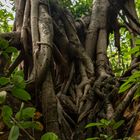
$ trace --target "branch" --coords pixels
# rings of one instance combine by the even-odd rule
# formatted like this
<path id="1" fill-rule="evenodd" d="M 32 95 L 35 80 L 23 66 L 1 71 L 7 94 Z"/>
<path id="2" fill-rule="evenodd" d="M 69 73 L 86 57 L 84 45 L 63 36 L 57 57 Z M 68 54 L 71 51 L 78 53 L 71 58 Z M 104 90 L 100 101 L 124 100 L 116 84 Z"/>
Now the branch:
<path id="1" fill-rule="evenodd" d="M 109 0 L 110 5 L 111 5 L 116 13 L 118 13 L 118 14 L 122 19 L 127 26 L 135 32 L 135 33 L 140 34 L 140 31 L 136 29 L 131 25 L 128 23 L 124 15 L 122 13 L 118 12 L 122 9 L 126 16 L 128 16 L 128 18 L 130 18 L 140 29 L 140 22 L 139 24 L 137 20 L 136 22 L 136 20 L 124 6 L 119 4 L 120 3 L 116 3 L 116 1 Z"/>
<path id="2" fill-rule="evenodd" d="M 22 130 L 23 130 L 26 135 L 31 139 L 29 140 L 35 140 L 35 138 L 28 133 L 29 132 L 25 130 L 22 126 L 21 124 L 20 126 L 20 123 L 16 121 L 16 119 L 12 117 L 13 118 L 11 118 L 14 123 Z"/>
<path id="3" fill-rule="evenodd" d="M 8 78 L 15 69 L 21 62 L 23 59 L 23 55 L 21 51 L 20 53 L 16 59 L 10 67 L 8 73 L 7 72 L 7 76 Z"/>
<path id="4" fill-rule="evenodd" d="M 120 77 L 126 77 L 131 75 L 131 71 L 137 68 L 138 66 L 139 68 L 140 62 L 138 62 L 134 64 Z"/>
<path id="5" fill-rule="evenodd" d="M 129 91 L 121 103 L 120 103 L 116 109 L 115 113 L 114 114 L 114 118 L 115 120 L 119 120 L 121 116 L 124 112 L 127 107 L 132 99 L 136 90 L 138 86 L 138 84 L 137 84 L 133 86 Z"/>
<path id="6" fill-rule="evenodd" d="M 0 38 L 2 38 L 8 41 L 9 41 L 10 45 L 17 48 L 17 49 L 21 49 L 20 46 L 21 42 L 20 41 L 20 32 L 8 32 L 4 33 L 0 33 Z"/>

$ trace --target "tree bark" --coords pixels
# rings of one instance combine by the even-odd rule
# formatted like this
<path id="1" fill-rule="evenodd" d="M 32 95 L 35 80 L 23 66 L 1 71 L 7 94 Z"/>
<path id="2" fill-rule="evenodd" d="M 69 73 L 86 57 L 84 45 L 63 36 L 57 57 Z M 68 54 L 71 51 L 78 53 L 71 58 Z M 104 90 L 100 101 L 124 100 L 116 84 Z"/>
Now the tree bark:
<path id="1" fill-rule="evenodd" d="M 117 121 L 124 119 L 127 123 L 128 118 L 124 116 L 124 114 L 133 99 L 137 86 L 136 84 L 126 92 L 126 97 L 121 97 L 117 94 L 121 83 L 113 73 L 107 54 L 107 50 L 109 43 L 109 34 L 114 32 L 116 46 L 120 47 L 120 36 L 119 31 L 120 29 L 117 16 L 120 15 L 120 10 L 122 10 L 128 18 L 129 23 L 125 23 L 128 30 L 133 32 L 132 34 L 134 38 L 139 32 L 139 29 L 138 19 L 136 13 L 133 0 L 126 2 L 120 4 L 118 1 L 110 0 L 94 0 L 92 4 L 92 10 L 91 15 L 82 19 L 76 21 L 68 10 L 61 6 L 58 0 L 41 0 L 43 1 L 35 0 L 20 0 L 15 3 L 16 8 L 15 27 L 13 32 L 0 34 L 1 37 L 9 41 L 11 45 L 17 48 L 21 53 L 12 65 L 8 68 L 10 72 L 6 75 L 9 77 L 16 67 L 24 60 L 23 67 L 26 80 L 33 82 L 32 89 L 33 93 L 31 95 L 35 96 L 35 105 L 42 110 L 45 129 L 46 132 L 54 132 L 59 136 L 61 140 L 84 140 L 89 137 L 100 137 L 100 134 L 105 133 L 114 137 L 112 139 L 122 139 L 123 137 L 119 132 L 119 130 L 114 130 L 110 127 L 102 129 L 99 127 L 87 129 L 85 127 L 88 123 L 97 122 L 103 118 L 108 120 Z M 133 69 L 135 69 L 140 65 L 136 65 L 129 69 L 122 77 L 129 75 Z M 31 91 L 30 86 L 27 85 L 27 90 Z M 133 4 L 130 8 L 129 5 L 132 2 Z M 122 126 L 122 131 L 126 126 Z M 126 136 L 124 130 L 123 134 Z"/>

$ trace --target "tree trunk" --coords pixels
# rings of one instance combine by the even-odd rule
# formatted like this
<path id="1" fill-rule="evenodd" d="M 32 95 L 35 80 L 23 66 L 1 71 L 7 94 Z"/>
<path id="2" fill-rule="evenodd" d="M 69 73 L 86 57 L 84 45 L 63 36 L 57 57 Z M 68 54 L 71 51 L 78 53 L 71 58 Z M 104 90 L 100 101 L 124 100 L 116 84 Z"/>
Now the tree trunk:
<path id="1" fill-rule="evenodd" d="M 84 140 L 89 137 L 99 137 L 101 133 L 105 133 L 109 136 L 113 136 L 113 139 L 121 138 L 129 135 L 125 129 L 126 125 L 129 125 L 127 121 L 128 118 L 123 115 L 132 100 L 138 85 L 134 85 L 125 95 L 127 96 L 122 97 L 117 94 L 121 83 L 121 81 L 116 78 L 112 70 L 107 54 L 107 48 L 109 44 L 109 34 L 114 32 L 116 47 L 120 48 L 120 36 L 119 31 L 121 27 L 118 22 L 117 16 L 124 17 L 121 13 L 124 13 L 128 20 L 124 20 L 126 27 L 132 34 L 134 38 L 140 33 L 138 20 L 135 9 L 133 0 L 124 1 L 106 0 L 94 0 L 92 6 L 92 11 L 90 17 L 85 17 L 80 21 L 76 21 L 68 10 L 62 7 L 58 0 L 16 0 L 16 15 L 14 27 L 12 33 L 6 33 L 0 34 L 0 36 L 10 41 L 13 46 L 19 49 L 20 53 L 18 58 L 9 69 L 8 77 L 12 73 L 15 68 L 23 61 L 22 67 L 27 81 L 31 81 L 33 98 L 35 95 L 35 105 L 42 110 L 44 119 L 44 124 L 46 132 L 54 132 L 59 136 L 61 140 Z M 97 122 L 103 118 L 114 121 L 125 120 L 125 124 L 121 128 L 122 132 L 120 134 L 120 130 L 115 130 L 110 127 L 103 129 L 99 127 L 95 127 L 86 129 L 85 127 L 88 123 Z M 138 59 L 134 61 L 137 58 L 133 58 L 133 63 L 138 62 Z M 133 3 L 133 7 L 129 7 L 129 3 Z M 30 87 L 27 86 L 29 91 L 31 91 Z M 119 13 L 121 9 L 123 12 Z"/>

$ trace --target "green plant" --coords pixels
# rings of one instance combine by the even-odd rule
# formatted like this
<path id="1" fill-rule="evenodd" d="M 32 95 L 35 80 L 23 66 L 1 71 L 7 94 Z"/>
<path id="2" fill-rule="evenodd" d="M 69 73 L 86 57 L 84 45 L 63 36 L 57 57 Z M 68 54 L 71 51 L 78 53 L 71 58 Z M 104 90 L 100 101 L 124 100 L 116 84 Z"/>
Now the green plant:
<path id="1" fill-rule="evenodd" d="M 33 119 L 36 109 L 32 107 L 28 107 L 24 108 L 24 103 L 22 103 L 20 109 L 17 113 L 14 113 L 13 109 L 9 106 L 7 105 L 3 105 L 2 110 L 2 115 L 4 123 L 10 128 L 11 128 L 8 140 L 14 140 L 18 139 L 19 135 L 19 130 L 21 129 L 32 139 L 33 139 L 30 135 L 25 129 L 30 128 L 40 129 L 40 123 L 37 122 L 33 120 Z M 10 86 L 10 91 L 13 96 L 23 101 L 29 101 L 31 98 L 30 94 L 25 90 L 25 82 L 23 78 L 22 72 L 15 72 L 10 78 L 2 77 L 0 77 L 0 86 L 4 87 L 5 86 Z M 3 104 L 5 100 L 7 94 L 11 94 L 9 92 L 5 91 L 1 91 L 0 94 L 0 103 Z"/>
<path id="2" fill-rule="evenodd" d="M 24 79 L 23 76 L 22 76 L 18 73 L 22 73 L 23 72 L 18 72 L 20 71 L 16 72 L 13 74 L 12 75 L 12 76 L 8 78 L 6 77 L 0 77 L 0 86 L 4 88 L 3 86 L 7 86 L 8 88 L 8 85 L 10 89 L 9 89 L 11 92 L 11 94 L 19 99 L 24 100 L 22 101 L 27 101 L 31 99 L 31 96 L 30 95 L 25 89 L 26 84 Z"/>
<path id="3" fill-rule="evenodd" d="M 14 140 L 18 139 L 19 135 L 19 130 L 21 129 L 32 139 L 34 139 L 25 129 L 29 128 L 40 129 L 40 123 L 36 121 L 33 120 L 36 109 L 33 107 L 28 107 L 24 108 L 24 103 L 22 103 L 20 109 L 17 113 L 14 113 L 13 109 L 9 106 L 7 105 L 3 105 L 2 110 L 2 115 L 4 123 L 10 128 L 11 128 L 8 140 Z M 25 90 L 26 83 L 23 77 L 23 73 L 20 71 L 16 71 L 10 78 L 4 77 L 0 77 L 0 86 L 4 88 L 4 86 L 10 86 L 10 92 L 5 91 L 1 91 L 0 94 L 0 103 L 3 104 L 4 104 L 7 94 L 11 94 L 10 93 L 15 97 L 23 101 L 29 101 L 31 98 L 30 94 Z"/>
<path id="4" fill-rule="evenodd" d="M 135 71 L 131 76 L 126 79 L 128 80 L 125 80 L 125 83 L 121 85 L 119 92 L 120 93 L 124 92 L 134 85 L 136 84 L 140 84 L 140 71 Z M 136 90 L 140 90 L 139 88 Z"/>
<path id="5" fill-rule="evenodd" d="M 34 138 L 30 135 L 26 129 L 31 128 L 38 129 L 40 130 L 41 123 L 36 121 L 34 121 L 34 117 L 36 109 L 33 107 L 28 107 L 24 108 L 24 102 L 31 100 L 31 97 L 29 93 L 25 90 L 26 84 L 25 80 L 24 79 L 24 75 L 22 71 L 16 71 L 12 73 L 10 77 L 0 76 L 0 86 L 1 90 L 0 95 L 0 104 L 3 106 L 1 107 L 2 113 L 2 117 L 4 122 L 10 129 L 8 140 L 17 140 L 19 136 L 20 132 L 20 129 L 24 131 L 29 137 L 29 138 L 33 140 Z M 9 45 L 9 44 L 6 40 L 2 39 L 0 39 L 0 55 L 5 58 L 6 62 L 8 62 L 13 54 L 17 53 L 17 49 Z M 8 105 L 5 105 L 6 97 L 9 93 L 10 94 L 16 98 L 22 101 L 23 101 L 21 105 L 20 110 L 17 112 L 14 111 L 13 108 Z"/>
<path id="6" fill-rule="evenodd" d="M 8 32 L 12 30 L 12 28 L 11 24 L 13 23 L 14 17 L 14 12 L 12 7 L 12 9 L 8 8 L 10 7 L 8 6 L 13 7 L 13 3 L 11 0 L 9 1 L 3 2 L 5 1 L 0 2 L 0 32 Z M 4 4 L 7 3 L 8 3 L 8 5 Z"/>
<path id="7" fill-rule="evenodd" d="M 58 136 L 54 133 L 52 132 L 48 132 L 44 134 L 41 138 L 41 140 L 59 140 Z"/>
<path id="8" fill-rule="evenodd" d="M 13 110 L 10 106 L 6 105 L 5 104 L 2 108 L 2 115 L 4 123 L 11 129 L 10 132 L 8 139 L 9 140 L 17 140 L 19 136 L 20 129 L 26 133 L 29 138 L 33 140 L 34 138 L 25 130 L 28 128 L 40 129 L 40 123 L 37 122 L 33 120 L 33 119 L 36 109 L 32 107 L 28 107 L 24 108 L 24 103 L 22 103 L 19 111 L 14 115 Z"/>
<path id="9" fill-rule="evenodd" d="M 92 6 L 92 0 L 73 0 L 75 1 L 69 0 L 61 0 L 61 3 L 64 5 L 69 9 L 70 9 L 70 10 L 75 17 L 78 18 L 84 15 L 85 15 L 89 14 L 91 6 Z"/>
<path id="10" fill-rule="evenodd" d="M 132 86 L 137 84 L 138 86 L 137 90 L 136 91 L 133 99 L 137 99 L 140 95 L 140 86 L 139 88 L 140 82 L 140 71 L 139 70 L 135 70 L 132 74 L 133 75 L 129 76 L 121 86 L 119 90 L 119 93 L 122 93 L 126 91 L 132 87 Z M 134 55 L 136 57 L 140 56 L 140 41 L 138 37 L 136 40 L 136 47 L 132 48 L 131 51 L 131 55 Z"/>
<path id="11" fill-rule="evenodd" d="M 119 128 L 124 122 L 124 120 L 119 120 L 121 121 L 116 122 L 113 120 L 102 119 L 97 122 L 87 124 L 89 125 L 86 125 L 85 129 L 86 128 L 93 127 L 97 127 L 105 129 L 111 128 L 109 129 L 115 130 Z M 102 139 L 109 140 L 113 140 L 114 136 L 112 134 L 111 136 L 105 133 L 103 135 L 102 133 L 98 135 L 100 136 L 98 137 L 88 138 L 85 140 L 98 140 Z"/>
<path id="12" fill-rule="evenodd" d="M 9 54 L 13 53 L 17 53 L 18 52 L 16 48 L 9 45 L 9 42 L 1 38 L 0 39 L 0 55 L 5 57 L 5 59 L 9 60 L 10 59 Z"/>
<path id="13" fill-rule="evenodd" d="M 131 56 L 130 54 L 131 50 L 130 45 L 130 35 L 128 31 L 126 29 L 122 28 L 120 31 L 121 36 L 120 40 L 120 44 L 121 48 L 117 48 L 115 45 L 115 41 L 114 34 L 110 34 L 110 40 L 108 49 L 107 53 L 108 51 L 108 56 L 112 66 L 112 68 L 116 76 L 119 77 L 127 70 L 129 65 L 130 65 L 131 60 Z"/>

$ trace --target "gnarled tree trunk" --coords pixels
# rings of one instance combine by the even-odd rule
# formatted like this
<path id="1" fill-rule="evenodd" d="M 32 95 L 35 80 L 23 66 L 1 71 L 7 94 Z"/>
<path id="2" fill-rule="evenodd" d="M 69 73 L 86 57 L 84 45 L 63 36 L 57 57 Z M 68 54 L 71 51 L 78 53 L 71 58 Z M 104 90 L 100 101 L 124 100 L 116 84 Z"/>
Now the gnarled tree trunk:
<path id="1" fill-rule="evenodd" d="M 86 125 L 91 122 L 96 122 L 103 118 L 118 121 L 124 118 L 127 126 L 127 118 L 124 117 L 124 113 L 131 101 L 137 88 L 137 85 L 131 88 L 121 100 L 118 94 L 117 95 L 120 85 L 120 81 L 115 76 L 112 70 L 107 54 L 107 49 L 109 42 L 109 34 L 114 32 L 115 40 L 115 44 L 119 50 L 120 44 L 119 40 L 120 36 L 119 31 L 121 27 L 118 22 L 117 15 L 124 19 L 125 26 L 131 33 L 134 39 L 140 32 L 139 25 L 134 4 L 134 0 L 123 1 L 111 0 L 93 0 L 92 11 L 90 17 L 85 17 L 77 21 L 72 17 L 71 13 L 60 4 L 58 0 L 15 0 L 16 8 L 16 17 L 13 32 L 0 34 L 0 36 L 10 41 L 11 45 L 18 48 L 20 52 L 20 55 L 9 69 L 8 77 L 16 67 L 23 61 L 22 68 L 24 69 L 25 79 L 29 81 L 32 86 L 32 95 L 35 96 L 35 105 L 43 111 L 44 123 L 46 132 L 54 132 L 59 136 L 61 140 L 84 140 L 89 137 L 99 136 L 102 131 L 106 131 L 107 134 L 114 136 L 114 139 L 129 135 L 122 125 L 123 135 L 118 130 L 114 130 L 111 128 L 104 129 L 96 128 L 85 129 Z M 134 58 L 133 61 L 134 64 L 140 60 Z M 132 43 L 132 47 L 135 43 L 133 38 Z M 132 68 L 127 74 L 127 75 L 131 73 Z M 31 86 L 28 86 L 28 90 L 30 91 Z M 129 19 L 125 21 L 125 16 Z"/>

